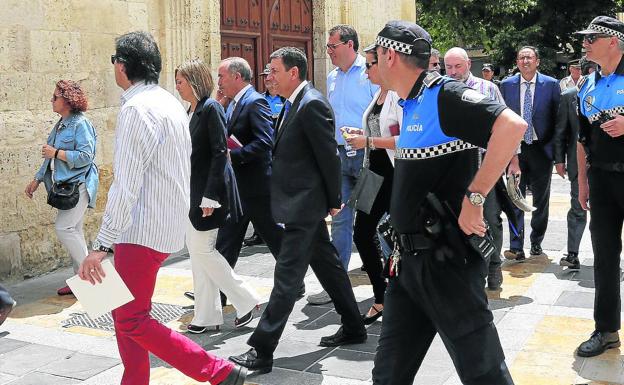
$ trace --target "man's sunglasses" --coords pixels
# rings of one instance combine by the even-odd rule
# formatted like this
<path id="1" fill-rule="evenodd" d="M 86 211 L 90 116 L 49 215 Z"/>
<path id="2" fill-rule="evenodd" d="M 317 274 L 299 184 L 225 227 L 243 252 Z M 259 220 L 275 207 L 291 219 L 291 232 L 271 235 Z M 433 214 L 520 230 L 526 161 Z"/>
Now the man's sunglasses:
<path id="1" fill-rule="evenodd" d="M 369 63 L 370 62 L 365 63 L 366 68 L 369 70 L 370 70 L 372 66 L 378 63 L 377 61 L 374 61 Z"/>
<path id="2" fill-rule="evenodd" d="M 597 39 L 601 38 L 605 38 L 612 37 L 611 35 L 603 34 L 587 34 L 582 38 L 590 44 L 593 44 Z"/>
<path id="3" fill-rule="evenodd" d="M 113 54 L 112 56 L 111 54 L 111 64 L 113 64 L 114 65 L 116 61 L 118 61 L 123 62 L 123 58 L 118 55 Z"/>

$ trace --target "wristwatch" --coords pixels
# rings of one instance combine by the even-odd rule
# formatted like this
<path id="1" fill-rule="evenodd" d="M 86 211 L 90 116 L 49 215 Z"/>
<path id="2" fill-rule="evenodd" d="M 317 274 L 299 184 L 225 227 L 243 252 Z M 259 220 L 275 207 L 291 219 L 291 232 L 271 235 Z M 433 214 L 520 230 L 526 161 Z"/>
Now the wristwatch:
<path id="1" fill-rule="evenodd" d="M 97 239 L 93 241 L 92 246 L 92 250 L 95 251 L 100 251 L 108 253 L 113 253 L 113 249 L 108 247 L 103 246 Z"/>
<path id="2" fill-rule="evenodd" d="M 476 192 L 466 191 L 466 196 L 471 204 L 475 206 L 481 207 L 484 205 L 485 201 L 485 196 L 480 193 Z"/>

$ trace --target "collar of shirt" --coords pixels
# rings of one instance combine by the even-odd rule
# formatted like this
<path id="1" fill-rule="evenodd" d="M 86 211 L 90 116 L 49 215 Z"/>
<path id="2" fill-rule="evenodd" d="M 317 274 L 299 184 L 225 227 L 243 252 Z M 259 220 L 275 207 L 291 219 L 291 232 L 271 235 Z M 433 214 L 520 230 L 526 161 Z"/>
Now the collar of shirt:
<path id="1" fill-rule="evenodd" d="M 413 99 L 417 97 L 422 86 L 424 79 L 427 74 L 427 71 L 422 71 L 422 72 L 416 81 L 412 89 L 409 94 L 407 99 Z"/>
<path id="2" fill-rule="evenodd" d="M 121 104 L 122 106 L 135 95 L 143 91 L 149 87 L 154 86 L 151 84 L 146 84 L 146 82 L 142 80 L 135 83 L 130 87 L 123 92 L 121 96 Z"/>
<path id="3" fill-rule="evenodd" d="M 296 88 L 288 99 L 289 102 L 290 100 L 291 105 L 294 104 L 296 98 L 301 91 L 308 83 L 307 79 L 306 81 L 305 79 L 304 81 L 300 83 L 300 85 Z"/>
<path id="4" fill-rule="evenodd" d="M 235 95 L 233 99 L 234 103 L 238 103 L 238 102 L 249 88 L 253 87 L 251 86 L 253 85 L 249 84 L 248 85 L 244 87 Z"/>
<path id="5" fill-rule="evenodd" d="M 519 74 L 520 78 L 520 80 L 521 84 L 530 83 L 533 85 L 536 83 L 537 75 L 538 73 L 536 72 L 533 77 L 532 79 L 527 81 L 523 76 L 522 78 L 522 74 Z"/>
<path id="6" fill-rule="evenodd" d="M 356 54 L 356 58 L 352 64 L 346 72 L 342 71 L 339 67 L 336 67 L 337 71 L 340 72 L 347 73 L 351 72 L 354 68 L 358 68 L 365 67 L 366 59 L 362 56 L 360 54 Z"/>

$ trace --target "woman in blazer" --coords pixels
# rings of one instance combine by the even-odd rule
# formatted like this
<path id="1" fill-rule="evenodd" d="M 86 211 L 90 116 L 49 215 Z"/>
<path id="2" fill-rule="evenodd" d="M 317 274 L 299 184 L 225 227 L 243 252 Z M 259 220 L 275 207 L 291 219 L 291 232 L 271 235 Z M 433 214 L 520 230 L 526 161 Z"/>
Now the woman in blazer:
<path id="1" fill-rule="evenodd" d="M 214 84 L 209 68 L 200 60 L 196 59 L 184 63 L 175 70 L 176 88 L 183 99 L 190 103 L 189 113 L 190 119 L 189 126 L 192 144 L 191 161 L 191 190 L 189 218 L 186 234 L 186 241 L 192 266 L 195 301 L 195 316 L 186 329 L 192 333 L 204 333 L 209 326 L 218 326 L 223 323 L 223 318 L 219 292 L 223 291 L 231 301 L 237 312 L 235 327 L 241 327 L 249 323 L 253 317 L 253 310 L 259 302 L 259 298 L 255 291 L 236 274 L 225 259 L 215 248 L 218 227 L 224 224 L 226 220 L 238 220 L 242 213 L 235 179 L 227 152 L 225 114 L 221 105 L 209 96 L 212 92 Z"/>
<path id="2" fill-rule="evenodd" d="M 381 85 L 379 90 L 364 113 L 362 125 L 364 131 L 351 132 L 346 141 L 355 149 L 366 148 L 367 152 L 364 162 L 364 167 L 369 167 L 371 171 L 383 176 L 384 180 L 372 207 L 370 214 L 357 210 L 354 228 L 354 241 L 359 252 L 365 269 L 373 286 L 375 301 L 367 313 L 363 315 L 364 323 L 369 324 L 375 321 L 382 315 L 386 283 L 382 274 L 383 266 L 380 253 L 374 241 L 377 225 L 384 214 L 389 211 L 393 174 L 394 151 L 402 118 L 402 109 L 398 104 L 398 97 L 396 93 L 388 90 L 379 75 L 377 67 L 377 55 L 373 45 L 365 49 L 367 73 L 371 83 Z"/>

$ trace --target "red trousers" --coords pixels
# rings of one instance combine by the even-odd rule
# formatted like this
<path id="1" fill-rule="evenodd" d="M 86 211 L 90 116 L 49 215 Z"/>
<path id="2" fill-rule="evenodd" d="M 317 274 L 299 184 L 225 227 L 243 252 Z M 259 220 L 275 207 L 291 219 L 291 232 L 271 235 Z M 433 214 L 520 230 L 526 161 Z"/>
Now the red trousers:
<path id="1" fill-rule="evenodd" d="M 233 364 L 206 351 L 200 346 L 183 335 L 172 330 L 150 317 L 151 301 L 155 287 L 158 270 L 168 255 L 143 246 L 132 244 L 117 244 L 115 248 L 115 267 L 135 299 L 127 304 L 113 311 L 114 322 L 118 347 L 125 370 L 120 385 L 149 385 L 150 367 L 148 352 L 152 353 L 178 370 L 197 381 L 218 384 L 224 380 L 233 368 Z"/>

